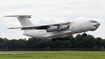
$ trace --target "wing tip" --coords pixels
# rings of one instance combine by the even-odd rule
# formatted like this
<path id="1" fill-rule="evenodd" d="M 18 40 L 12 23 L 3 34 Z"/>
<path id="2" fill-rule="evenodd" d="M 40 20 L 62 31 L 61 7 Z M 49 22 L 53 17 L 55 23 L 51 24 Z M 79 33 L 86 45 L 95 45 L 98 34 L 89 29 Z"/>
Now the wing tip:
<path id="1" fill-rule="evenodd" d="M 7 15 L 3 17 L 9 17 Z"/>
<path id="2" fill-rule="evenodd" d="M 14 29 L 12 27 L 10 28 L 6 28 L 9 29 Z"/>

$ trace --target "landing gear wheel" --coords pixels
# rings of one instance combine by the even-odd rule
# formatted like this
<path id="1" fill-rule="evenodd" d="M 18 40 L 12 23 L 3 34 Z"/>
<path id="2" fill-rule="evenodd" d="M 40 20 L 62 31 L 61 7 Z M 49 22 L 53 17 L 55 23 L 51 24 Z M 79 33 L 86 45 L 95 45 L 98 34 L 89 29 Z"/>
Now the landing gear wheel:
<path id="1" fill-rule="evenodd" d="M 82 36 L 87 36 L 87 34 L 85 33 L 83 33 Z"/>

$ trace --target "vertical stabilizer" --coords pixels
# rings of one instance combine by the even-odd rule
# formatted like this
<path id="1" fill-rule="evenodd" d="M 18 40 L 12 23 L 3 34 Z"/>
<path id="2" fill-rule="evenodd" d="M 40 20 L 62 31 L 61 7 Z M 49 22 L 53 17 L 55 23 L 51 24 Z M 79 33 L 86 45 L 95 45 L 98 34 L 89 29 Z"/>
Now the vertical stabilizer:
<path id="1" fill-rule="evenodd" d="M 31 18 L 31 15 L 10 15 L 8 16 L 4 16 L 7 17 L 17 17 L 19 21 L 22 26 L 28 26 L 35 25 L 28 19 Z"/>

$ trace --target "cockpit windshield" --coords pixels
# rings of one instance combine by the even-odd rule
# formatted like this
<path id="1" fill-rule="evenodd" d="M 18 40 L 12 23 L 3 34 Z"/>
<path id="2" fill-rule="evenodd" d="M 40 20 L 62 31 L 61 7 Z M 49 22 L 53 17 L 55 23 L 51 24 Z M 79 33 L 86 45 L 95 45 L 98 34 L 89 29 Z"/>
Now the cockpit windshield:
<path id="1" fill-rule="evenodd" d="M 97 23 L 97 21 L 92 20 L 88 21 L 92 23 Z"/>

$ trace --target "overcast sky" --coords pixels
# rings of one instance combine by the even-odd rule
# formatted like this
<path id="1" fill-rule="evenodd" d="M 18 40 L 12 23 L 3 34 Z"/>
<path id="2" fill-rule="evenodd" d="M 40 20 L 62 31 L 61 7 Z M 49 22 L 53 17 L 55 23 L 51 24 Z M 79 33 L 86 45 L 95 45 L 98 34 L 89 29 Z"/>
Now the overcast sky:
<path id="1" fill-rule="evenodd" d="M 105 0 L 0 0 L 0 37 L 5 38 L 11 39 L 28 38 L 27 36 L 22 35 L 23 33 L 23 31 L 19 29 L 8 30 L 7 28 L 12 27 L 17 27 L 21 26 L 17 19 L 15 18 L 8 17 L 10 18 L 8 18 L 3 16 L 8 15 L 32 15 L 32 18 L 30 19 L 35 25 L 39 25 L 46 24 L 62 22 L 71 21 L 71 22 L 74 21 L 81 21 L 85 20 L 90 19 L 96 20 L 101 23 L 100 27 L 95 31 L 92 32 L 90 31 L 86 33 L 92 35 L 96 37 L 100 37 L 104 39 L 105 39 L 105 34 L 104 36 L 105 30 Z"/>

